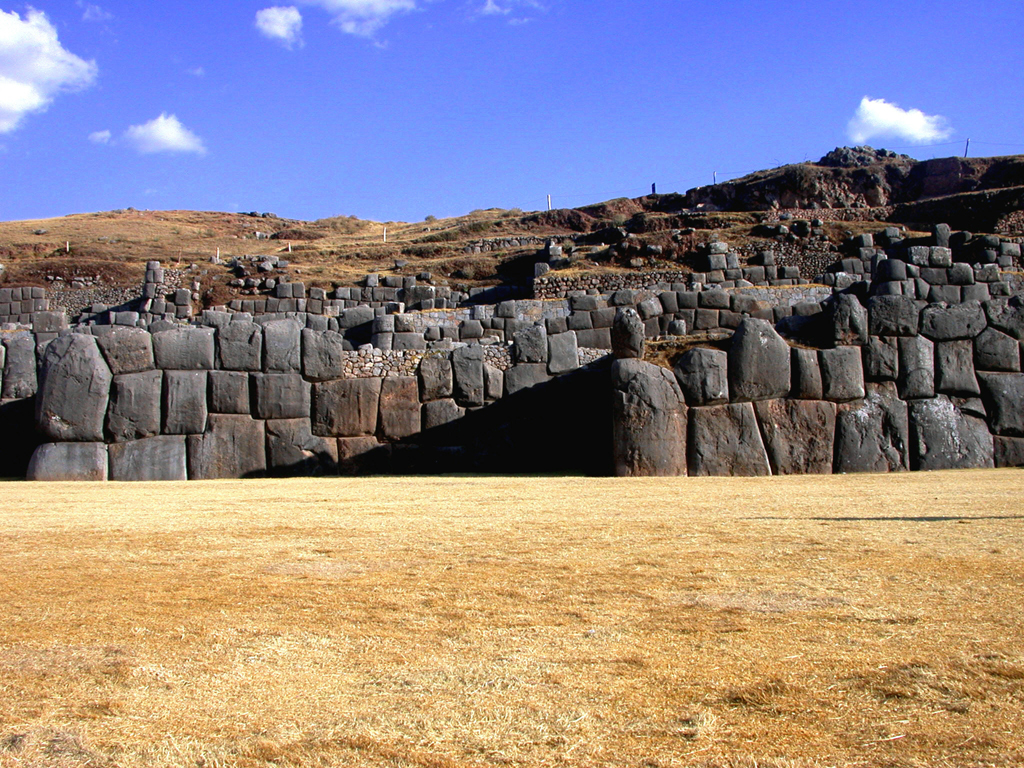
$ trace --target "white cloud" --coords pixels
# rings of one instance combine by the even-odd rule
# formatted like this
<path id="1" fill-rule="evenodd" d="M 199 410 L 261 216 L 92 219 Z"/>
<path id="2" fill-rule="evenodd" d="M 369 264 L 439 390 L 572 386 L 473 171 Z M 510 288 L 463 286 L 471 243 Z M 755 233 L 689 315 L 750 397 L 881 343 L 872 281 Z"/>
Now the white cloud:
<path id="1" fill-rule="evenodd" d="M 112 134 L 110 130 L 105 130 L 101 131 L 97 131 L 90 134 L 88 138 L 90 142 L 103 145 L 111 143 L 112 138 Z"/>
<path id="2" fill-rule="evenodd" d="M 112 20 L 114 18 L 113 14 L 109 12 L 97 5 L 85 2 L 84 0 L 77 0 L 77 6 L 83 10 L 83 21 L 90 22 L 100 22 Z"/>
<path id="3" fill-rule="evenodd" d="M 511 8 L 502 8 L 493 0 L 487 0 L 485 6 L 479 11 L 483 15 L 506 15 L 511 12 Z"/>
<path id="4" fill-rule="evenodd" d="M 200 78 L 205 76 L 205 69 L 201 66 L 196 66 L 185 70 L 188 75 Z"/>
<path id="5" fill-rule="evenodd" d="M 861 144 L 875 138 L 896 139 L 905 140 L 912 143 L 922 143 L 932 141 L 939 141 L 950 137 L 953 131 L 948 126 L 945 118 L 938 115 L 927 115 L 918 109 L 904 110 L 897 105 L 881 99 L 871 99 L 865 95 L 848 126 L 848 136 L 854 143 Z"/>
<path id="6" fill-rule="evenodd" d="M 266 37 L 281 43 L 290 49 L 297 45 L 301 46 L 302 17 L 298 9 L 293 6 L 284 7 L 276 6 L 257 11 L 255 24 L 258 30 Z"/>
<path id="7" fill-rule="evenodd" d="M 335 24 L 346 33 L 367 37 L 371 37 L 385 25 L 394 14 L 416 10 L 416 0 L 301 0 L 305 3 L 321 7 L 333 16 Z"/>
<path id="8" fill-rule="evenodd" d="M 57 31 L 43 12 L 30 9 L 24 19 L 16 12 L 0 11 L 0 133 L 7 133 L 16 129 L 27 114 L 45 110 L 59 93 L 88 87 L 94 82 L 97 74 L 97 64 L 92 61 L 86 61 L 64 49 L 58 40 Z"/>
<path id="9" fill-rule="evenodd" d="M 139 152 L 145 154 L 166 152 L 206 154 L 206 149 L 201 139 L 182 124 L 175 115 L 163 113 L 158 117 L 141 125 L 133 125 L 124 134 L 124 139 Z"/>

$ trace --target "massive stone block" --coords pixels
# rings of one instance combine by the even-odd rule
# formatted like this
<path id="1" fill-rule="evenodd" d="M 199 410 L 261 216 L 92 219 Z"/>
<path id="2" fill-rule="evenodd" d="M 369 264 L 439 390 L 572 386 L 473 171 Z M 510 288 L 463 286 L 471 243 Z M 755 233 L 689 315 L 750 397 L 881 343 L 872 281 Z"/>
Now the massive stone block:
<path id="1" fill-rule="evenodd" d="M 505 395 L 513 395 L 520 391 L 548 382 L 551 378 L 548 372 L 547 365 L 542 363 L 523 363 L 513 366 L 506 371 L 504 377 Z"/>
<path id="2" fill-rule="evenodd" d="M 799 399 L 820 400 L 823 396 L 823 387 L 821 371 L 816 350 L 793 347 L 791 351 L 791 390 L 790 397 Z"/>
<path id="3" fill-rule="evenodd" d="M 126 374 L 152 370 L 155 364 L 152 335 L 144 329 L 118 325 L 110 326 L 94 326 L 94 335 L 113 375 Z"/>
<path id="4" fill-rule="evenodd" d="M 418 433 L 421 429 L 420 405 L 417 378 L 395 376 L 385 378 L 382 384 L 380 398 L 380 431 L 383 436 L 392 440 L 398 440 Z"/>
<path id="5" fill-rule="evenodd" d="M 855 296 L 848 294 L 839 294 L 835 296 L 832 314 L 833 326 L 833 342 L 838 346 L 861 345 L 866 343 L 868 335 L 868 314 L 866 309 Z"/>
<path id="6" fill-rule="evenodd" d="M 664 368 L 632 358 L 621 358 L 616 360 L 611 369 L 614 411 L 613 433 L 615 475 L 620 476 L 673 476 L 686 474 L 687 410 L 682 392 L 673 374 Z"/>
<path id="7" fill-rule="evenodd" d="M 548 358 L 548 343 L 545 327 L 541 325 L 533 325 L 515 332 L 513 336 L 512 355 L 514 363 L 546 363 Z"/>
<path id="8" fill-rule="evenodd" d="M 994 436 L 994 462 L 996 467 L 1024 467 L 1024 438 Z"/>
<path id="9" fill-rule="evenodd" d="M 844 402 L 863 398 L 865 394 L 861 351 L 859 347 L 847 346 L 819 351 L 824 399 L 836 402 Z"/>
<path id="10" fill-rule="evenodd" d="M 490 365 L 485 364 L 484 368 L 485 390 L 485 399 L 489 401 L 499 400 L 504 394 L 504 373 L 502 370 Z"/>
<path id="11" fill-rule="evenodd" d="M 1024 341 L 1024 297 L 1018 294 L 1007 299 L 991 299 L 983 304 L 989 325 L 1011 336 L 1019 341 Z"/>
<path id="12" fill-rule="evenodd" d="M 868 303 L 870 336 L 912 336 L 917 335 L 919 328 L 920 305 L 909 297 L 897 295 L 872 296 Z"/>
<path id="13" fill-rule="evenodd" d="M 337 438 L 337 444 L 339 473 L 345 475 L 377 474 L 386 472 L 391 469 L 392 445 L 379 443 L 375 437 L 365 437 Z"/>
<path id="14" fill-rule="evenodd" d="M 734 333 L 728 355 L 730 396 L 734 402 L 756 401 L 784 397 L 789 393 L 791 385 L 791 353 L 788 345 L 767 321 L 754 318 L 745 318 Z"/>
<path id="15" fill-rule="evenodd" d="M 480 345 L 474 345 L 457 348 L 451 353 L 451 360 L 453 372 L 453 394 L 456 401 L 463 406 L 478 406 L 484 404 L 483 349 Z"/>
<path id="16" fill-rule="evenodd" d="M 899 338 L 898 346 L 899 354 L 899 368 L 898 385 L 900 397 L 905 400 L 933 397 L 935 393 L 934 376 L 934 347 L 933 342 L 921 336 Z"/>
<path id="17" fill-rule="evenodd" d="M 302 344 L 302 365 L 305 378 L 311 381 L 324 381 L 340 378 L 344 372 L 344 365 L 345 339 L 341 334 L 333 331 L 321 332 L 308 329 L 304 329 L 301 334 Z"/>
<path id="18" fill-rule="evenodd" d="M 944 395 L 940 395 L 935 398 L 911 401 L 908 406 L 909 413 L 911 444 L 911 469 L 919 470 L 982 468 L 994 466 L 994 448 L 993 439 L 985 422 L 979 418 L 965 414 Z"/>
<path id="19" fill-rule="evenodd" d="M 986 329 L 987 321 L 982 305 L 976 301 L 969 301 L 949 306 L 931 305 L 923 309 L 921 317 L 921 334 L 935 341 L 944 341 L 973 338 Z"/>
<path id="20" fill-rule="evenodd" d="M 107 446 L 99 442 L 59 442 L 40 445 L 33 454 L 27 472 L 27 479 L 35 481 L 105 481 L 108 475 L 108 465 Z"/>
<path id="21" fill-rule="evenodd" d="M 456 421 L 464 416 L 466 410 L 459 407 L 455 400 L 450 398 L 430 401 L 423 404 L 421 416 L 423 431 L 443 426 L 449 423 Z"/>
<path id="22" fill-rule="evenodd" d="M 5 357 L 0 398 L 5 399 L 18 399 L 31 397 L 36 394 L 38 383 L 36 351 L 36 342 L 33 334 L 25 330 L 0 334 L 0 339 L 5 349 Z"/>
<path id="23" fill-rule="evenodd" d="M 228 371 L 209 371 L 209 409 L 211 413 L 236 414 L 247 414 L 251 413 L 249 374 L 244 372 Z"/>
<path id="24" fill-rule="evenodd" d="M 215 343 L 214 339 L 215 329 L 210 327 L 175 326 L 152 335 L 152 340 L 156 367 L 165 370 L 209 370 L 214 368 Z"/>
<path id="25" fill-rule="evenodd" d="M 164 424 L 162 432 L 166 434 L 197 434 L 206 430 L 208 411 L 207 404 L 207 371 L 164 371 Z"/>
<path id="26" fill-rule="evenodd" d="M 203 434 L 188 435 L 187 441 L 189 480 L 253 477 L 263 475 L 266 469 L 265 423 L 244 415 L 210 414 L 207 431 Z"/>
<path id="27" fill-rule="evenodd" d="M 683 353 L 675 363 L 674 374 L 687 404 L 691 406 L 700 406 L 727 403 L 729 399 L 728 376 L 728 356 L 725 351 L 707 348 L 694 348 Z"/>
<path id="28" fill-rule="evenodd" d="M 552 375 L 560 375 L 579 368 L 579 360 L 577 338 L 574 331 L 547 336 L 548 350 L 548 372 Z"/>
<path id="29" fill-rule="evenodd" d="M 36 402 L 37 425 L 44 436 L 54 441 L 102 441 L 104 437 L 103 426 L 108 404 L 112 374 L 93 336 L 82 334 L 70 334 L 56 339 L 49 344 L 43 358 L 40 384 Z"/>
<path id="30" fill-rule="evenodd" d="M 187 481 L 187 461 L 186 440 L 185 436 L 157 436 L 145 439 L 113 444 L 109 446 L 109 479 L 115 481 Z"/>
<path id="31" fill-rule="evenodd" d="M 977 397 L 980 391 L 974 367 L 973 354 L 973 343 L 969 340 L 937 342 L 934 349 L 935 359 L 935 386 L 938 393 L 964 397 Z"/>
<path id="32" fill-rule="evenodd" d="M 421 359 L 418 369 L 418 373 L 420 385 L 420 397 L 422 401 L 427 401 L 451 397 L 453 393 L 453 372 L 451 362 L 447 354 L 428 354 Z"/>
<path id="33" fill-rule="evenodd" d="M 263 341 L 264 353 L 263 370 L 267 372 L 288 373 L 296 373 L 300 371 L 301 357 L 301 329 L 298 322 L 292 319 L 268 321 L 263 327 Z"/>
<path id="34" fill-rule="evenodd" d="M 1019 372 L 1021 368 L 1020 342 L 1011 336 L 999 330 L 989 327 L 974 339 L 974 349 L 976 369 L 982 371 L 1011 372 Z"/>
<path id="35" fill-rule="evenodd" d="M 898 398 L 895 384 L 891 382 L 879 384 L 869 384 L 865 400 L 838 405 L 836 428 L 834 472 L 838 473 L 903 471 L 909 469 L 909 433 L 907 404 Z"/>
<path id="36" fill-rule="evenodd" d="M 232 371 L 258 371 L 262 370 L 263 350 L 263 332 L 260 326 L 250 321 L 233 320 L 219 327 L 217 334 L 217 354 L 220 369 Z"/>
<path id="37" fill-rule="evenodd" d="M 136 373 L 118 375 L 113 377 L 106 419 L 107 432 L 114 442 L 133 441 L 158 435 L 160 430 L 163 372 L 156 370 L 149 370 Z"/>
<path id="38" fill-rule="evenodd" d="M 270 420 L 266 421 L 267 449 L 267 469 L 270 474 L 295 476 L 336 474 L 338 466 L 338 441 L 334 438 L 317 436 L 312 433 L 310 418 L 296 418 L 294 419 Z"/>
<path id="39" fill-rule="evenodd" d="M 981 385 L 981 395 L 987 411 L 992 432 L 1001 436 L 1024 437 L 1024 373 L 980 373 L 977 377 Z"/>
<path id="40" fill-rule="evenodd" d="M 378 418 L 378 411 L 382 379 L 373 378 L 344 379 L 317 383 L 313 385 L 313 434 L 323 436 L 350 437 L 375 434 Z"/>
<path id="41" fill-rule="evenodd" d="M 634 358 L 639 359 L 643 358 L 646 335 L 644 323 L 634 308 L 621 308 L 616 311 L 611 329 L 611 345 L 613 356 L 618 359 Z"/>
<path id="42" fill-rule="evenodd" d="M 285 419 L 308 418 L 310 414 L 310 383 L 303 380 L 301 376 L 295 373 L 290 374 L 278 373 L 253 373 L 251 377 L 255 417 L 262 419 Z"/>
<path id="43" fill-rule="evenodd" d="M 830 402 L 807 400 L 782 399 L 778 400 L 759 401 L 753 405 L 759 422 L 771 468 L 773 474 L 832 474 L 836 418 L 836 405 Z"/>
<path id="44" fill-rule="evenodd" d="M 759 430 L 753 405 L 749 403 L 735 403 L 726 405 L 699 407 L 689 409 L 688 463 L 690 476 L 766 476 L 771 474 L 770 464 Z"/>
<path id="45" fill-rule="evenodd" d="M 865 378 L 870 381 L 894 381 L 898 378 L 899 369 L 898 342 L 897 337 L 883 337 L 871 336 L 868 343 L 864 349 L 864 360 Z"/>

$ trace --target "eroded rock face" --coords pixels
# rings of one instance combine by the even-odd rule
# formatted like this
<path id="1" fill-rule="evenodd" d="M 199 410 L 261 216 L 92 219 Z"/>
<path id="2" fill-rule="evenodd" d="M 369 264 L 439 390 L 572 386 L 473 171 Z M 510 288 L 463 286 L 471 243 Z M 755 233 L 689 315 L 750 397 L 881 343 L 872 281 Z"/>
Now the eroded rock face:
<path id="1" fill-rule="evenodd" d="M 203 434 L 187 436 L 189 479 L 211 479 L 252 477 L 264 474 L 266 470 L 266 450 L 265 423 L 244 415 L 211 414 L 208 418 L 207 431 Z"/>
<path id="2" fill-rule="evenodd" d="M 34 452 L 27 471 L 27 479 L 35 481 L 105 481 L 108 476 L 108 463 L 107 446 L 99 442 L 60 442 L 42 444 Z"/>
<path id="3" fill-rule="evenodd" d="M 110 479 L 114 481 L 182 481 L 187 479 L 187 465 L 186 438 L 182 436 L 165 435 L 127 442 L 113 444 L 108 447 L 110 464 Z"/>
<path id="4" fill-rule="evenodd" d="M 791 355 L 789 346 L 767 321 L 754 318 L 745 318 L 736 329 L 728 355 L 730 396 L 733 402 L 741 402 L 774 399 L 788 396 L 791 385 Z"/>
<path id="5" fill-rule="evenodd" d="M 646 335 L 644 323 L 637 311 L 631 308 L 621 308 L 616 311 L 611 330 L 612 354 L 617 359 L 643 359 Z"/>
<path id="6" fill-rule="evenodd" d="M 836 473 L 905 471 L 909 469 L 909 429 L 906 403 L 899 399 L 894 382 L 887 382 L 879 384 L 867 384 L 867 395 L 864 400 L 841 404 L 837 412 L 834 469 Z"/>
<path id="7" fill-rule="evenodd" d="M 41 382 L 36 404 L 37 424 L 43 435 L 52 441 L 87 442 L 104 440 L 103 430 L 113 376 L 93 335 L 70 334 L 56 339 L 49 344 L 43 360 Z"/>
<path id="8" fill-rule="evenodd" d="M 836 418 L 836 404 L 824 401 L 783 399 L 756 402 L 754 407 L 764 438 L 765 446 L 773 474 L 832 474 L 833 454 Z"/>
<path id="9" fill-rule="evenodd" d="M 768 456 L 761 438 L 753 405 L 749 403 L 734 403 L 725 405 L 690 408 L 689 438 L 688 449 L 690 474 L 696 476 L 766 476 L 771 474 Z"/>
<path id="10" fill-rule="evenodd" d="M 338 440 L 313 435 L 309 418 L 267 420 L 266 424 L 267 444 L 267 469 L 270 474 L 279 475 L 298 476 L 336 474 L 338 467 Z"/>
<path id="11" fill-rule="evenodd" d="M 722 404 L 729 402 L 728 369 L 728 354 L 721 350 L 705 348 L 696 348 L 687 351 L 680 356 L 674 367 L 674 373 L 688 405 L 695 406 Z"/>
<path id="12" fill-rule="evenodd" d="M 686 474 L 687 409 L 679 386 L 671 372 L 658 366 L 631 358 L 617 360 L 612 367 L 612 377 L 614 413 L 614 463 L 616 476 L 673 476 Z"/>
<path id="13" fill-rule="evenodd" d="M 940 395 L 934 398 L 911 401 L 908 406 L 910 425 L 911 447 L 911 468 L 917 470 L 983 468 L 994 466 L 994 448 L 992 435 L 983 420 L 966 414 L 945 396 Z"/>

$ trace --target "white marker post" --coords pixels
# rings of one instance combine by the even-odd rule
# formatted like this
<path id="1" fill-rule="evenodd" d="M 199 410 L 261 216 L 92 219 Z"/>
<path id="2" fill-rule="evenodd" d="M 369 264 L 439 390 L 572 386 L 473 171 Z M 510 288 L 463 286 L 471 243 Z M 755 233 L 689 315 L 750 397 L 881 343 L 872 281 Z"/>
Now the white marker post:
<path id="1" fill-rule="evenodd" d="M 383 229 L 383 242 L 386 243 L 387 241 L 387 229 L 386 225 Z"/>
<path id="2" fill-rule="evenodd" d="M 552 208 L 551 196 L 549 193 L 547 196 L 547 210 L 551 212 Z"/>

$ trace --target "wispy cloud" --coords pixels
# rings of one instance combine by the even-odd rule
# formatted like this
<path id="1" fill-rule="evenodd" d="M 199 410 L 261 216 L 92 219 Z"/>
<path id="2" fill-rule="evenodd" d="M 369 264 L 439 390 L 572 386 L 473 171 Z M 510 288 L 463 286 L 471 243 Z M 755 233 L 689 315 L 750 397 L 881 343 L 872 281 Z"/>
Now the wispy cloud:
<path id="1" fill-rule="evenodd" d="M 539 0 L 485 0 L 484 5 L 475 7 L 475 14 L 479 16 L 487 16 L 503 18 L 507 18 L 508 23 L 512 25 L 518 25 L 527 23 L 535 18 L 535 12 L 542 12 L 548 10 Z"/>
<path id="2" fill-rule="evenodd" d="M 953 132 L 944 117 L 937 115 L 928 115 L 917 109 L 906 110 L 883 99 L 871 99 L 865 95 L 848 125 L 848 135 L 853 142 L 859 144 L 878 138 L 903 140 L 913 143 L 922 143 L 940 141 L 950 137 Z"/>
<path id="3" fill-rule="evenodd" d="M 112 139 L 112 134 L 110 130 L 103 130 L 91 133 L 88 138 L 90 142 L 97 144 L 104 145 L 109 144 Z"/>
<path id="4" fill-rule="evenodd" d="M 77 0 L 76 5 L 83 10 L 83 21 L 90 22 L 100 22 L 109 21 L 114 18 L 113 14 L 104 9 L 98 5 L 89 3 L 84 0 Z"/>
<path id="5" fill-rule="evenodd" d="M 334 23 L 345 33 L 366 37 L 372 37 L 389 22 L 394 15 L 417 10 L 416 0 L 301 0 L 307 4 L 317 6 L 327 11 L 333 18 Z"/>
<path id="6" fill-rule="evenodd" d="M 186 70 L 187 74 L 194 77 L 200 78 L 205 76 L 205 69 L 201 66 L 195 66 Z"/>
<path id="7" fill-rule="evenodd" d="M 28 114 L 45 110 L 59 93 L 88 87 L 95 81 L 98 70 L 95 61 L 86 61 L 66 50 L 59 41 L 56 29 L 43 12 L 31 8 L 23 18 L 16 12 L 0 12 L 0 134 L 14 131 Z"/>
<path id="8" fill-rule="evenodd" d="M 201 138 L 183 125 L 175 115 L 163 113 L 159 117 L 140 125 L 133 125 L 124 133 L 124 139 L 140 153 L 147 154 L 166 152 L 171 153 L 185 153 L 206 154 L 206 148 Z"/>
<path id="9" fill-rule="evenodd" d="M 302 17 L 298 9 L 293 6 L 282 7 L 276 6 L 261 10 L 256 13 L 255 25 L 262 35 L 276 41 L 290 49 L 302 45 Z"/>

